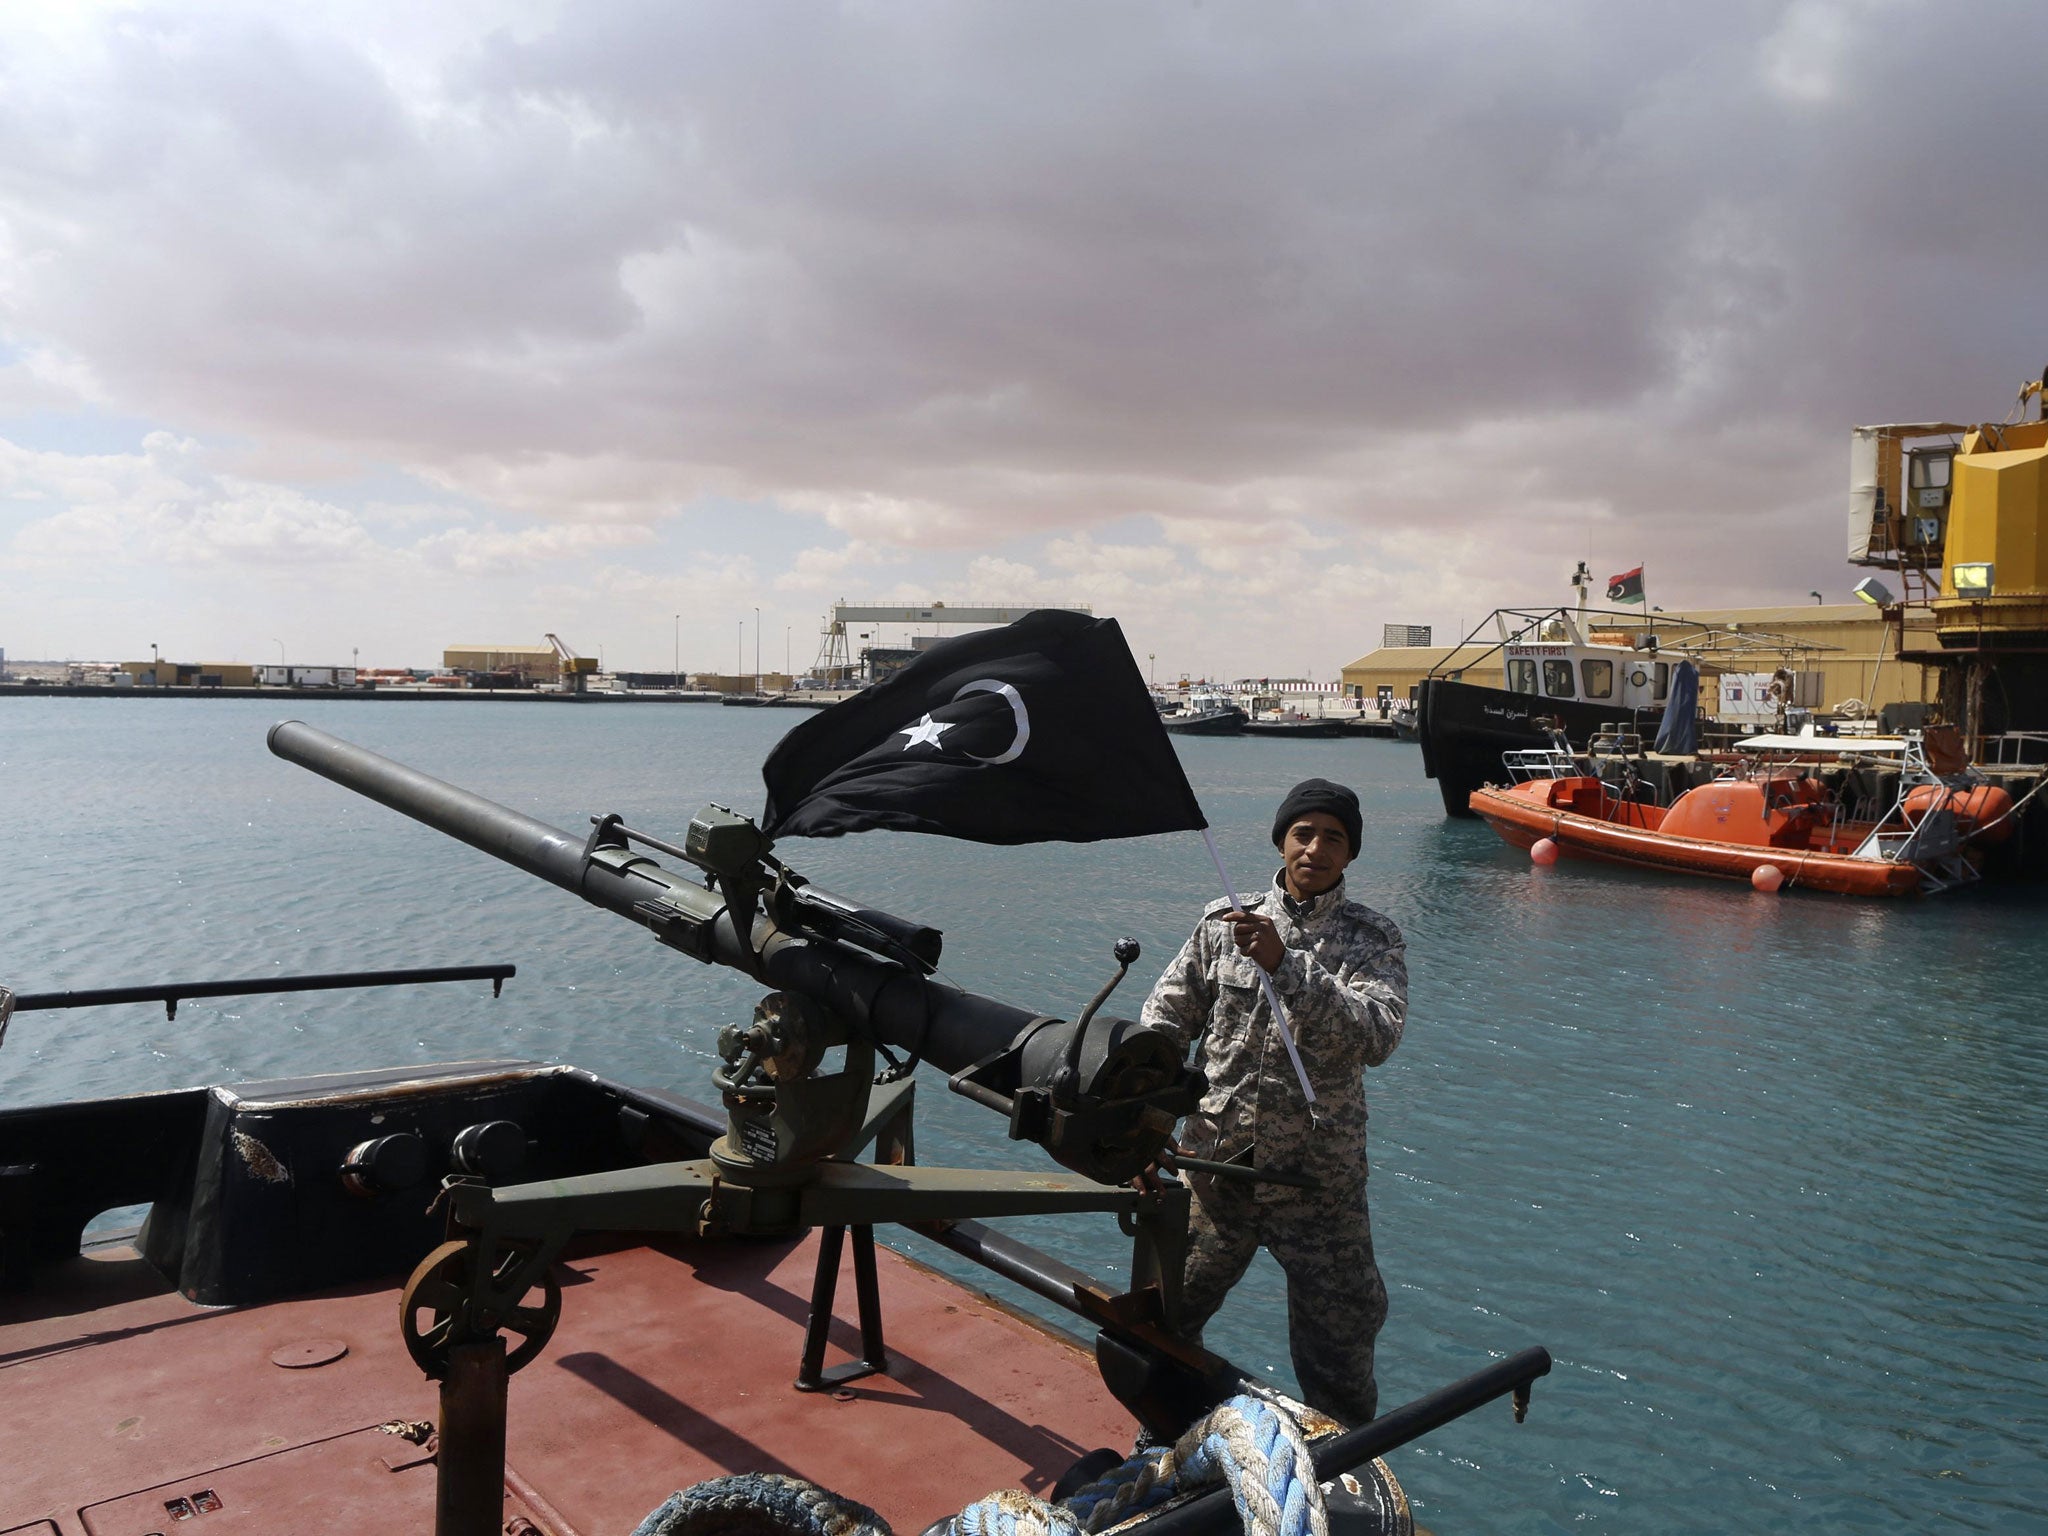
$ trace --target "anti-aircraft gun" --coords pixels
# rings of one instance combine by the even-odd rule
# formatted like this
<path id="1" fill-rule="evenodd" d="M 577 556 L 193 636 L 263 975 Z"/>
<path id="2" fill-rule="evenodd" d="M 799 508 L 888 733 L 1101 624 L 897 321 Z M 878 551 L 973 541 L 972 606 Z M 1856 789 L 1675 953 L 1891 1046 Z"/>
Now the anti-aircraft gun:
<path id="1" fill-rule="evenodd" d="M 1129 939 L 1116 944 L 1117 972 L 1071 1021 L 1046 1016 L 935 981 L 941 934 L 822 890 L 785 865 L 752 820 L 715 805 L 698 812 L 679 846 L 602 815 L 581 838 L 300 723 L 282 722 L 268 734 L 272 752 L 635 922 L 684 955 L 740 970 L 771 988 L 748 1025 L 722 1029 L 714 1078 L 728 1119 L 709 1156 L 513 1186 L 452 1175 L 442 1189 L 451 1238 L 418 1264 L 402 1293 L 402 1333 L 415 1362 L 441 1382 L 437 1534 L 495 1531 L 502 1515 L 507 1376 L 540 1354 L 559 1319 L 560 1293 L 549 1267 L 578 1231 L 769 1234 L 821 1227 L 819 1267 L 799 1388 L 828 1387 L 883 1367 L 872 1225 L 906 1223 L 960 1250 L 1101 1324 L 1096 1355 L 1106 1383 L 1151 1430 L 1174 1432 L 1241 1384 L 1236 1368 L 1175 1336 L 1190 1196 L 1182 1184 L 1133 1177 L 1154 1165 L 1291 1184 L 1299 1178 L 1178 1156 L 1168 1138 L 1206 1087 L 1167 1033 L 1099 1012 L 1139 952 Z M 914 1165 L 910 1132 L 911 1068 L 921 1062 L 946 1073 L 949 1087 L 1004 1117 L 1010 1138 L 1037 1144 L 1063 1172 L 976 1171 Z M 1317 1475 L 1329 1478 L 1510 1392 L 1518 1421 L 1550 1357 L 1535 1347 L 1316 1446 Z M 1003 1247 L 975 1218 L 1112 1211 L 1134 1243 L 1130 1291 L 1114 1296 L 1079 1273 Z M 846 1229 L 853 1229 L 863 1358 L 827 1372 L 819 1368 Z M 1149 1518 L 1146 1536 L 1205 1536 L 1230 1524 L 1229 1498 L 1220 1491 Z M 696 877 L 674 873 L 655 854 L 693 866 Z"/>
<path id="2" fill-rule="evenodd" d="M 1168 1335 L 1176 1317 L 1189 1197 L 1175 1184 L 1140 1191 L 1127 1181 L 1164 1158 L 1174 1124 L 1198 1102 L 1203 1084 L 1169 1034 L 1098 1011 L 1137 954 L 1135 942 L 1118 943 L 1118 973 L 1073 1020 L 1050 1017 L 935 981 L 941 934 L 820 889 L 782 862 L 751 819 L 714 805 L 698 812 L 680 846 L 600 816 L 581 838 L 294 720 L 268 733 L 272 752 L 636 923 L 682 954 L 742 971 L 771 988 L 747 1026 L 721 1030 L 715 1074 L 728 1124 L 709 1157 L 506 1188 L 452 1179 L 444 1196 L 453 1238 L 417 1269 L 403 1299 L 406 1343 L 427 1374 L 447 1380 L 474 1347 L 513 1334 L 504 1369 L 518 1369 L 544 1347 L 560 1308 L 548 1266 L 579 1230 L 779 1233 L 810 1226 L 862 1233 L 876 1222 L 925 1223 L 1084 1211 L 1114 1211 L 1134 1241 L 1132 1292 L 1104 1304 L 1144 1332 Z M 1035 1143 L 1066 1172 L 997 1172 L 917 1166 L 909 1162 L 909 1068 L 920 1061 L 946 1074 L 951 1088 L 1005 1117 L 1010 1138 Z M 693 866 L 695 878 L 666 867 L 655 854 Z M 872 1142 L 882 1161 L 853 1161 Z"/>

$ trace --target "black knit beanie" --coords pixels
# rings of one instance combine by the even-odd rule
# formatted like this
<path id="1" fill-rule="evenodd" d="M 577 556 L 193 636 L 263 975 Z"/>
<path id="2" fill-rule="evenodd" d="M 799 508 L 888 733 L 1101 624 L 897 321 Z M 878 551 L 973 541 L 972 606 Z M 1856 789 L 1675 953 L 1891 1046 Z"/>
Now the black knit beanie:
<path id="1" fill-rule="evenodd" d="M 1354 857 L 1359 852 L 1362 838 L 1362 819 L 1358 798 L 1351 789 L 1324 779 L 1312 778 L 1296 785 L 1287 795 L 1277 811 L 1272 829 L 1272 841 L 1277 848 L 1282 845 L 1289 827 L 1306 812 L 1323 812 L 1335 818 L 1342 826 L 1349 842 L 1349 851 Z"/>

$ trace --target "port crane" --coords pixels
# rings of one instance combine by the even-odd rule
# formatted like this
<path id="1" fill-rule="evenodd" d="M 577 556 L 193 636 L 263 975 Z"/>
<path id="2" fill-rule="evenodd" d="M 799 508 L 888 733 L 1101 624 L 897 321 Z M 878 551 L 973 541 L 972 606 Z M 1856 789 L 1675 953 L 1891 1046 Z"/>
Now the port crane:
<path id="1" fill-rule="evenodd" d="M 597 672 L 599 665 L 598 658 L 577 656 L 557 634 L 549 632 L 543 636 L 553 649 L 559 661 L 559 679 L 556 691 L 572 694 L 584 693 L 587 678 Z"/>

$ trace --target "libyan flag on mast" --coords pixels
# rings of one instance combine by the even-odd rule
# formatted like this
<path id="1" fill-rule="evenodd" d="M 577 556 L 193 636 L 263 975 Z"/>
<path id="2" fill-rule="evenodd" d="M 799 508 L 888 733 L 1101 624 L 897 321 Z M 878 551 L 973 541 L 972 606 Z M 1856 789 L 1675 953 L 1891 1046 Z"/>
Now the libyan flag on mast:
<path id="1" fill-rule="evenodd" d="M 1207 824 L 1117 622 L 1068 611 L 1039 609 L 1002 628 L 969 634 L 934 645 L 890 679 L 811 717 L 784 737 L 762 766 L 768 795 L 761 826 L 768 837 L 827 837 L 874 829 L 913 831 L 1005 845 L 1058 840 L 1080 842 L 1204 828 Z"/>
<path id="2" fill-rule="evenodd" d="M 1639 566 L 1633 569 L 1611 577 L 1608 584 L 1606 596 L 1609 602 L 1639 604 L 1644 601 L 1643 567 Z"/>

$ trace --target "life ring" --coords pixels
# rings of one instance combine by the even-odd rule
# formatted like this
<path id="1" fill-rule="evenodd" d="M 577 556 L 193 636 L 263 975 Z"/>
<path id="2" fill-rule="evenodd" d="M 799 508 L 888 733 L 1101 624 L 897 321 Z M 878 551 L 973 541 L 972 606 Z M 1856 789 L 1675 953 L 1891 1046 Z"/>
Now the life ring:
<path id="1" fill-rule="evenodd" d="M 1629 679 L 1632 686 L 1643 687 L 1648 683 L 1649 675 L 1645 669 L 1638 667 L 1631 672 Z"/>

